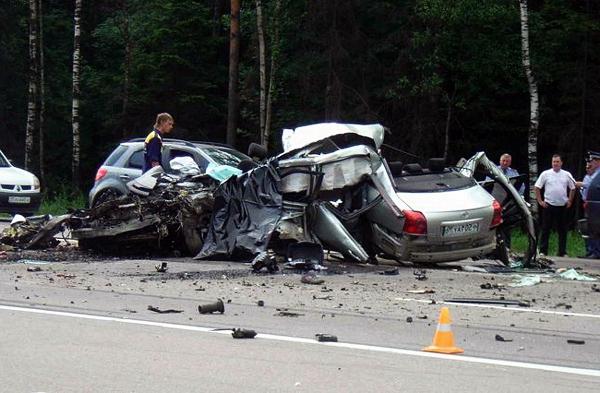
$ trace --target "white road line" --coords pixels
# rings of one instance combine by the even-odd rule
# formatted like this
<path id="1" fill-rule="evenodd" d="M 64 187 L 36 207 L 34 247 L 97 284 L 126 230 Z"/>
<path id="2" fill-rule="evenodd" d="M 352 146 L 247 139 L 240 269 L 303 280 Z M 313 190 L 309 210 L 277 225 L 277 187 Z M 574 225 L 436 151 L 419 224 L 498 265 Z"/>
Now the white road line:
<path id="1" fill-rule="evenodd" d="M 452 302 L 438 301 L 436 299 L 436 304 L 451 305 L 469 307 L 489 308 L 503 310 L 516 311 L 526 313 L 548 314 L 589 318 L 595 318 L 600 319 L 600 315 L 598 314 L 577 313 L 562 311 L 556 311 L 548 310 L 517 307 L 512 307 L 499 305 Z M 431 300 L 407 298 L 394 298 L 394 300 L 403 301 L 409 301 L 427 304 L 431 304 Z"/>
<path id="2" fill-rule="evenodd" d="M 317 345 L 323 345 L 335 347 L 367 351 L 431 358 L 454 361 L 511 367 L 530 369 L 587 376 L 600 377 L 600 370 L 568 367 L 494 359 L 473 357 L 458 355 L 448 355 L 395 348 L 338 342 L 318 342 L 313 339 L 267 334 L 258 334 L 256 338 L 279 341 Z M 13 306 L 0 305 L 0 310 L 21 312 L 77 318 L 157 327 L 182 330 L 222 334 L 230 334 L 232 331 L 222 330 L 214 330 L 214 328 L 184 325 L 160 322 L 93 315 Z"/>

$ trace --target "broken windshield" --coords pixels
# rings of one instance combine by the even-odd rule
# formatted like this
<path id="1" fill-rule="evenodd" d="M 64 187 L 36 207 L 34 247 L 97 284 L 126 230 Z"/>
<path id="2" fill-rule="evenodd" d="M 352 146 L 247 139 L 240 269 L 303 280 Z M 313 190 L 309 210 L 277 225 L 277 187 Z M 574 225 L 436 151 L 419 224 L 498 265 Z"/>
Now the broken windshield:
<path id="1" fill-rule="evenodd" d="M 243 160 L 249 158 L 244 155 L 233 150 L 225 149 L 221 148 L 208 147 L 204 147 L 202 150 L 212 159 L 218 164 L 225 165 L 236 167 Z"/>

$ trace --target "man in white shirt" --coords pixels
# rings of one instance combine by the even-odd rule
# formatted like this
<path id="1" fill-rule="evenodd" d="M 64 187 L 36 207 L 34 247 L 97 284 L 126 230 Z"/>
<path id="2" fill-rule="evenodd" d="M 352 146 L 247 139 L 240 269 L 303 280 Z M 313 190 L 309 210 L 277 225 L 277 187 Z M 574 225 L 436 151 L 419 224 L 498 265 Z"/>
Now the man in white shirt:
<path id="1" fill-rule="evenodd" d="M 548 241 L 550 232 L 553 226 L 555 226 L 558 234 L 558 256 L 566 256 L 566 239 L 567 233 L 566 210 L 571 207 L 574 198 L 575 190 L 575 181 L 572 175 L 567 171 L 561 169 L 563 163 L 560 155 L 556 154 L 552 156 L 552 168 L 542 172 L 535 184 L 535 192 L 538 204 L 542 207 L 541 214 L 542 218 L 541 233 L 539 247 L 541 256 L 548 253 Z M 543 187 L 544 193 L 543 198 L 541 191 Z"/>

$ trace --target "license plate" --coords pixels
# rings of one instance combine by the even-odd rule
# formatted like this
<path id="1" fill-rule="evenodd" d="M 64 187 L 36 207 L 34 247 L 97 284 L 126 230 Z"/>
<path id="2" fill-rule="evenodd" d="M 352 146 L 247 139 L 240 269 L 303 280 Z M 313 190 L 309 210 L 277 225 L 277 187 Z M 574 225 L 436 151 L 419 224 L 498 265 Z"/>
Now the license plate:
<path id="1" fill-rule="evenodd" d="M 477 233 L 479 230 L 479 223 L 466 223 L 462 224 L 458 224 L 446 226 L 442 226 L 442 237 L 450 237 L 459 236 L 472 233 Z"/>
<path id="2" fill-rule="evenodd" d="M 8 201 L 10 203 L 21 204 L 25 204 L 30 203 L 30 197 L 18 196 L 9 196 Z"/>

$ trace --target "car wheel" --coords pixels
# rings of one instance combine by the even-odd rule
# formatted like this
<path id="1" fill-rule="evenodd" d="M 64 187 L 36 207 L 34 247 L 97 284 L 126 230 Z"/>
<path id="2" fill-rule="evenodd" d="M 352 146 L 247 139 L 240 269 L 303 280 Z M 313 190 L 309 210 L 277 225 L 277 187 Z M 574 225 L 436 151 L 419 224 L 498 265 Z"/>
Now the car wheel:
<path id="1" fill-rule="evenodd" d="M 123 195 L 120 191 L 117 190 L 112 188 L 107 188 L 109 189 L 104 190 L 94 199 L 91 208 L 95 207 L 105 202 L 117 199 Z"/>

